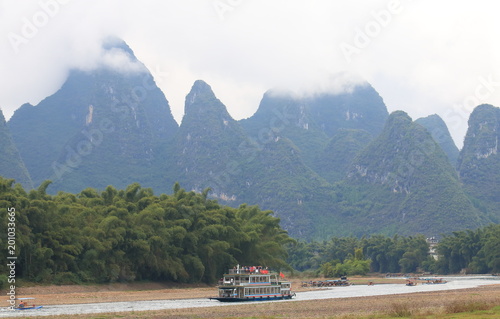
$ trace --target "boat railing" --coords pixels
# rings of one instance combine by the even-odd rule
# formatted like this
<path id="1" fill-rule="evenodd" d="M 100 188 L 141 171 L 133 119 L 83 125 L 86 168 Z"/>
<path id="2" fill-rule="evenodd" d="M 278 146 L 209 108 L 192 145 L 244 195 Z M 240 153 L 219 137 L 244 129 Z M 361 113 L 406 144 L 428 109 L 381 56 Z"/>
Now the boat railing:
<path id="1" fill-rule="evenodd" d="M 257 281 L 251 280 L 247 280 L 250 278 L 248 277 L 242 277 L 244 278 L 236 277 L 226 277 L 222 278 L 218 281 L 218 285 L 221 286 L 227 286 L 246 285 L 250 285 L 269 284 L 276 285 L 280 284 L 280 283 L 277 278 L 276 278 L 272 276 L 267 276 L 266 280 Z"/>
<path id="2" fill-rule="evenodd" d="M 248 280 L 236 280 L 233 278 L 229 279 L 220 279 L 218 283 L 220 286 L 235 285 L 249 284 Z"/>
<path id="3" fill-rule="evenodd" d="M 221 279 L 217 282 L 219 286 L 240 285 L 264 284 L 268 283 L 273 284 L 278 284 L 279 282 L 275 279 L 270 279 L 270 281 L 262 282 L 250 282 L 247 280 L 227 280 Z"/>
<path id="4" fill-rule="evenodd" d="M 272 272 L 267 269 L 260 268 L 256 267 L 251 267 L 249 268 L 241 268 L 229 269 L 228 275 L 229 274 L 272 274 L 270 273 Z"/>

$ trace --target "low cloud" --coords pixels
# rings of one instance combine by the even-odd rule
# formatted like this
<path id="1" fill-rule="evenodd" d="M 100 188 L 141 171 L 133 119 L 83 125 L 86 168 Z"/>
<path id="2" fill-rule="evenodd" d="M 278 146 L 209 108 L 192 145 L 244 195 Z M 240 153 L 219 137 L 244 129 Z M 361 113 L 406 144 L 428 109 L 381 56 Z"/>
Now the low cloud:
<path id="1" fill-rule="evenodd" d="M 251 116 L 255 111 L 264 92 L 272 88 L 281 88 L 301 94 L 312 94 L 316 92 L 348 90 L 353 84 L 368 81 L 381 95 L 391 111 L 402 109 L 415 118 L 437 113 L 447 122 L 456 141 L 460 146 L 467 124 L 467 114 L 460 111 L 461 121 L 452 113 L 459 109 L 467 97 L 474 94 L 479 78 L 491 76 L 500 82 L 500 44 L 496 40 L 500 22 L 495 15 L 498 4 L 492 0 L 475 3 L 459 1 L 360 0 L 343 3 L 328 0 L 252 1 L 201 0 L 160 2 L 149 0 L 143 2 L 111 0 L 96 2 L 40 0 L 36 1 L 3 1 L 0 5 L 0 44 L 5 49 L 0 51 L 0 89 L 0 105 L 7 119 L 25 101 L 34 104 L 59 89 L 71 68 L 91 69 L 104 64 L 127 72 L 141 70 L 140 64 L 134 64 L 120 51 L 102 51 L 101 42 L 111 34 L 125 40 L 148 69 L 162 76 L 154 78 L 169 100 L 175 119 L 181 121 L 185 97 L 195 79 L 202 79 L 209 83 L 235 119 Z M 14 50 L 9 40 L 9 34 L 21 34 L 26 21 L 40 25 L 34 35 Z M 356 53 L 347 60 L 341 43 L 353 45 L 362 32 L 365 39 L 357 48 Z M 480 102 L 500 106 L 500 88 Z M 58 3 L 59 7 L 50 14 L 43 5 Z M 44 22 L 43 11 L 49 19 Z"/>

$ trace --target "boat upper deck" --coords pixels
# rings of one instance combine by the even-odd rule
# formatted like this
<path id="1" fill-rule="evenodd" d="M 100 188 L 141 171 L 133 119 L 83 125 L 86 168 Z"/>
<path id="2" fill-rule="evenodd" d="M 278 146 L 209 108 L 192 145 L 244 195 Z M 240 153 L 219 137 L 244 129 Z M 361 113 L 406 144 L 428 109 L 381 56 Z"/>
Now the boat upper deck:
<path id="1" fill-rule="evenodd" d="M 228 274 L 224 274 L 223 278 L 219 282 L 219 286 L 234 286 L 259 285 L 279 285 L 282 274 L 280 273 L 270 271 L 266 268 L 258 267 L 237 267 L 239 268 L 229 269 Z"/>
<path id="2" fill-rule="evenodd" d="M 239 266 L 232 269 L 229 269 L 228 273 L 229 275 L 240 274 L 277 274 L 272 272 L 266 267 L 258 266 L 247 266 L 239 267 Z"/>

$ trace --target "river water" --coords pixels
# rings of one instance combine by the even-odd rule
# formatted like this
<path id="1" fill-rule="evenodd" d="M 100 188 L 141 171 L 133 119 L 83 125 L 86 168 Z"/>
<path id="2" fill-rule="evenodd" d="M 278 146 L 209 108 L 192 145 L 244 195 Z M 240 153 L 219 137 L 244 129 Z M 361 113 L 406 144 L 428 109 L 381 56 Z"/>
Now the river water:
<path id="1" fill-rule="evenodd" d="M 398 294 L 446 290 L 460 289 L 477 287 L 483 285 L 500 284 L 500 277 L 484 276 L 465 276 L 463 277 L 446 277 L 447 283 L 443 284 L 421 284 L 414 286 L 408 286 L 401 284 L 380 284 L 371 286 L 365 285 L 355 285 L 344 287 L 320 288 L 317 290 L 297 293 L 296 297 L 292 300 L 276 301 L 268 301 L 271 302 L 293 302 L 303 300 L 314 300 L 340 298 Z M 179 300 L 158 300 L 85 304 L 51 305 L 45 306 L 41 309 L 37 310 L 13 311 L 4 308 L 0 308 L 0 318 L 15 317 L 53 316 L 57 315 L 101 313 L 132 311 L 142 311 L 185 308 L 225 306 L 233 306 L 239 303 L 222 303 L 218 301 L 206 299 L 183 299 Z M 252 302 L 252 304 L 260 303 L 262 302 Z"/>

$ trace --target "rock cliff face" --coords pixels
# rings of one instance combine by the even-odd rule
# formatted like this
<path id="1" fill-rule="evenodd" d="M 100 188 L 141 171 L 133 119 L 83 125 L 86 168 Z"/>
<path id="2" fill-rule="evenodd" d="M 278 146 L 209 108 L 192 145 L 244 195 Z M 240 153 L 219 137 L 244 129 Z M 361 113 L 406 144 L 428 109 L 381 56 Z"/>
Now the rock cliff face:
<path id="1" fill-rule="evenodd" d="M 0 175 L 6 178 L 13 179 L 18 183 L 19 183 L 26 189 L 33 189 L 33 184 L 23 161 L 13 141 L 2 112 L 0 109 Z"/>
<path id="2" fill-rule="evenodd" d="M 313 193 L 324 193 L 320 190 L 314 191 L 318 187 L 327 183 L 303 163 L 299 149 L 287 138 L 277 132 L 265 139 L 258 140 L 248 137 L 240 124 L 229 115 L 225 106 L 218 100 L 208 84 L 199 80 L 194 83 L 190 93 L 186 96 L 185 114 L 172 148 L 175 165 L 172 172 L 184 187 L 200 191 L 208 187 L 212 188 L 211 195 L 224 203 L 235 206 L 245 203 L 256 203 L 265 209 L 270 209 L 282 218 L 282 226 L 292 234 L 304 237 L 309 236 L 314 230 L 312 209 Z"/>
<path id="3" fill-rule="evenodd" d="M 383 185 L 395 193 L 400 193 L 407 194 L 413 191 L 412 188 L 414 175 L 419 173 L 426 161 L 432 162 L 428 158 L 436 153 L 438 157 L 443 154 L 437 153 L 438 147 L 424 128 L 413 123 L 411 118 L 405 113 L 401 111 L 395 111 L 389 118 L 384 129 L 379 137 L 372 142 L 359 156 L 354 163 L 349 173 L 349 178 L 363 180 L 370 183 Z"/>
<path id="4" fill-rule="evenodd" d="M 104 45 L 103 49 L 124 57 L 129 67 L 122 65 L 118 67 L 105 65 L 91 71 L 73 70 L 64 85 L 55 93 L 34 106 L 27 104 L 18 109 L 9 122 L 10 130 L 35 184 L 40 184 L 43 180 L 50 179 L 54 182 L 50 189 L 78 192 L 89 186 L 103 188 L 111 184 L 117 187 L 123 187 L 135 181 L 141 182 L 146 186 L 152 185 L 158 144 L 172 138 L 177 128 L 177 124 L 172 117 L 168 103 L 164 96 L 145 67 L 138 61 L 125 43 L 113 41 Z"/>
<path id="5" fill-rule="evenodd" d="M 447 155 L 449 160 L 453 167 L 456 167 L 458 159 L 459 154 L 459 150 L 456 146 L 452 138 L 444 121 L 438 115 L 434 114 L 424 118 L 418 118 L 415 122 L 425 127 L 431 134 L 434 140 L 440 145 L 443 150 Z"/>
<path id="6" fill-rule="evenodd" d="M 259 143 L 265 143 L 278 137 L 289 139 L 297 147 L 301 150 L 303 159 L 310 165 L 314 162 L 314 157 L 318 149 L 324 148 L 328 140 L 327 134 L 316 122 L 312 117 L 311 110 L 309 102 L 304 99 L 296 98 L 290 93 L 284 93 L 272 91 L 268 91 L 264 95 L 256 112 L 252 117 L 240 121 L 248 136 Z"/>
<path id="7" fill-rule="evenodd" d="M 210 86 L 199 79 L 194 84 L 185 101 L 185 114 L 179 129 L 175 137 L 172 152 L 174 159 L 171 171 L 178 181 L 185 187 L 200 191 L 208 187 L 212 188 L 212 194 L 228 200 L 235 199 L 237 195 L 234 187 L 239 181 L 234 171 L 240 171 L 243 156 L 240 150 L 240 145 L 249 142 L 239 124 L 230 116 L 222 102 L 217 99 Z"/>
<path id="8" fill-rule="evenodd" d="M 345 176 L 348 163 L 367 142 L 380 133 L 388 116 L 387 109 L 382 99 L 368 83 L 354 87 L 350 92 L 338 93 L 324 93 L 308 97 L 296 97 L 293 93 L 270 91 L 265 93 L 257 111 L 253 116 L 240 122 L 249 136 L 258 141 L 280 137 L 288 138 L 301 152 L 301 157 L 305 164 L 330 181 L 337 181 Z M 345 137 L 348 149 L 348 151 L 341 149 Z"/>
<path id="9" fill-rule="evenodd" d="M 384 232 L 397 230 L 398 234 L 422 233 L 428 235 L 441 233 L 446 219 L 451 225 L 446 227 L 457 227 L 476 228 L 487 221 L 473 206 L 461 187 L 456 173 L 442 150 L 425 128 L 413 122 L 407 114 L 401 111 L 395 111 L 389 118 L 381 135 L 368 145 L 359 156 L 355 159 L 348 175 L 348 183 L 359 190 L 361 198 L 368 199 L 370 206 L 358 219 L 365 219 L 370 228 L 375 227 Z M 394 223 L 386 223 L 390 219 Z"/>
<path id="10" fill-rule="evenodd" d="M 378 135 L 381 131 L 388 116 L 388 112 L 383 100 L 371 85 L 366 84 L 355 86 L 350 92 L 338 94 L 322 94 L 306 100 L 310 106 L 312 119 L 331 137 L 336 134 L 338 129 L 362 129 L 367 131 L 374 136 Z"/>
<path id="11" fill-rule="evenodd" d="M 345 178 L 352 163 L 356 157 L 374 138 L 371 134 L 364 130 L 356 129 L 340 129 L 330 140 L 328 144 L 323 150 L 322 152 L 315 153 L 316 157 L 312 167 L 321 176 L 331 183 L 339 182 Z"/>
<path id="12" fill-rule="evenodd" d="M 476 200 L 475 202 L 479 209 L 486 211 L 491 218 L 496 222 L 500 222 L 500 159 L 498 142 L 500 138 L 500 108 L 485 104 L 477 107 L 472 113 L 468 121 L 469 127 L 464 142 L 464 146 L 460 153 L 458 161 L 458 172 L 467 192 L 471 194 Z"/>

